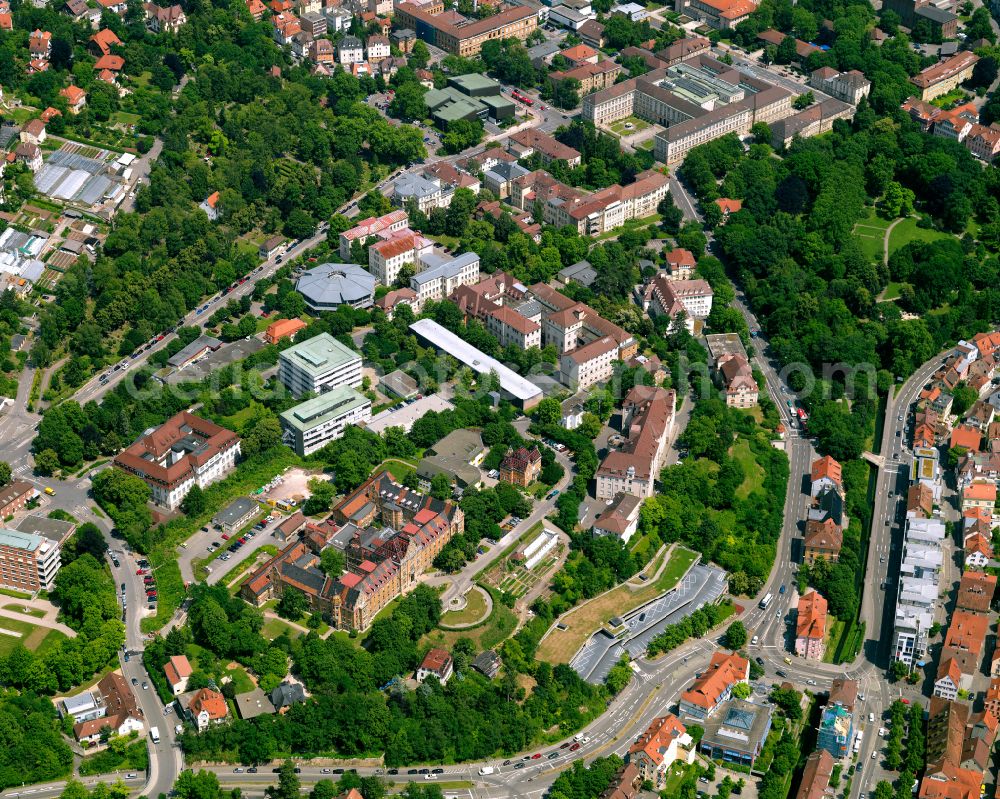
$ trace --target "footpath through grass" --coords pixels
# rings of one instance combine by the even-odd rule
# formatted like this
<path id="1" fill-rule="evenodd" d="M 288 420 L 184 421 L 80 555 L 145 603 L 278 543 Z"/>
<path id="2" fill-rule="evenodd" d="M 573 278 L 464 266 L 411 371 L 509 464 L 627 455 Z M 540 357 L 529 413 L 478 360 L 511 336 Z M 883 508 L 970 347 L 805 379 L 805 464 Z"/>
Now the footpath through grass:
<path id="1" fill-rule="evenodd" d="M 567 663 L 593 633 L 614 616 L 619 616 L 641 606 L 672 589 L 698 558 L 698 554 L 677 544 L 672 553 L 669 560 L 656 580 L 637 588 L 625 583 L 576 607 L 560 620 L 566 629 L 552 629 L 539 646 L 537 657 L 551 663 Z"/>

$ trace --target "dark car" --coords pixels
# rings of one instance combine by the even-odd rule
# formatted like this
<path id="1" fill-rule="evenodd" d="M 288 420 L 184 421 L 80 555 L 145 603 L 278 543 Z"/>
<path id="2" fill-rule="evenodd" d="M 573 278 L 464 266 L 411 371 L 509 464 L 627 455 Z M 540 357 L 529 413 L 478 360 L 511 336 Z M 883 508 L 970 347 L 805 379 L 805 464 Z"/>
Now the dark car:
<path id="1" fill-rule="evenodd" d="M 418 773 L 417 769 L 409 769 L 407 772 L 408 775 L 414 775 Z"/>
<path id="2" fill-rule="evenodd" d="M 390 768 L 387 773 L 390 775 L 398 775 L 399 773 L 399 769 L 395 768 Z"/>
<path id="3" fill-rule="evenodd" d="M 431 773 L 436 774 L 440 774 L 444 773 L 444 769 L 442 768 L 434 768 Z"/>
<path id="4" fill-rule="evenodd" d="M 519 762 L 514 765 L 514 769 L 522 769 L 526 766 L 523 762 Z"/>
<path id="5" fill-rule="evenodd" d="M 302 769 L 300 767 L 296 767 L 292 770 L 297 774 L 302 773 Z"/>
<path id="6" fill-rule="evenodd" d="M 251 767 L 247 768 L 247 773 L 257 773 L 258 771 L 257 767 Z"/>
<path id="7" fill-rule="evenodd" d="M 551 753 L 547 756 L 547 759 L 552 760 L 558 757 L 560 752 L 556 751 Z"/>
<path id="8" fill-rule="evenodd" d="M 341 768 L 336 768 L 338 769 L 333 769 L 331 773 L 336 774 L 343 774 L 345 769 Z"/>
<path id="9" fill-rule="evenodd" d="M 430 773 L 430 769 L 426 768 L 423 768 L 418 771 L 419 774 L 426 774 Z"/>
<path id="10" fill-rule="evenodd" d="M 787 675 L 784 671 L 780 670 L 776 670 L 776 672 L 775 672 L 778 677 L 785 678 L 787 677 Z"/>
<path id="11" fill-rule="evenodd" d="M 755 660 L 760 666 L 764 666 L 764 661 L 762 657 L 759 656 L 755 658 Z"/>
<path id="12" fill-rule="evenodd" d="M 570 742 L 564 742 L 560 747 L 560 749 L 565 749 L 569 747 L 570 746 Z"/>
<path id="13" fill-rule="evenodd" d="M 503 761 L 502 765 L 505 766 L 510 765 L 512 761 L 508 759 L 508 760 Z"/>
<path id="14" fill-rule="evenodd" d="M 280 773 L 280 768 L 273 768 L 272 771 L 274 773 Z"/>

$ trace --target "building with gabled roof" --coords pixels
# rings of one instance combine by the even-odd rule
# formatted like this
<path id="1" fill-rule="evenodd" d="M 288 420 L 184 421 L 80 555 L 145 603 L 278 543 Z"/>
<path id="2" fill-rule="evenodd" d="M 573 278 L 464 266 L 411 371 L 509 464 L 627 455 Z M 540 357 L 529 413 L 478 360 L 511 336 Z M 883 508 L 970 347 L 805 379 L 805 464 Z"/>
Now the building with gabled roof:
<path id="1" fill-rule="evenodd" d="M 826 633 L 828 604 L 826 599 L 813 589 L 801 597 L 798 602 L 795 647 L 795 652 L 797 656 L 810 660 L 822 660 L 825 649 L 824 642 Z"/>
<path id="2" fill-rule="evenodd" d="M 996 575 L 978 571 L 966 571 L 961 578 L 958 591 L 956 607 L 961 610 L 985 614 L 989 613 L 995 594 L 998 579 Z"/>
<path id="3" fill-rule="evenodd" d="M 611 500 L 620 493 L 627 493 L 645 499 L 652 496 L 655 481 L 663 464 L 667 444 L 673 431 L 676 396 L 675 391 L 651 386 L 635 385 L 623 401 L 622 415 L 623 421 L 622 431 L 627 440 L 618 448 L 610 450 L 599 466 L 596 475 L 597 484 L 596 496 L 601 499 Z"/>
<path id="4" fill-rule="evenodd" d="M 695 746 L 685 727 L 675 715 L 669 713 L 653 720 L 645 731 L 639 736 L 628 750 L 627 762 L 636 766 L 643 781 L 652 781 L 655 791 L 663 788 L 667 772 L 676 760 L 690 765 L 695 759 Z"/>
<path id="5" fill-rule="evenodd" d="M 416 672 L 416 680 L 421 683 L 430 676 L 435 676 L 442 685 L 446 684 L 452 675 L 453 671 L 453 659 L 447 651 L 439 648 L 432 648 L 426 654 Z"/>
<path id="6" fill-rule="evenodd" d="M 184 411 L 167 420 L 160 428 L 150 429 L 135 442 L 120 452 L 113 460 L 114 466 L 142 479 L 151 489 L 153 502 L 170 510 L 176 509 L 193 485 L 203 488 L 222 479 L 234 469 L 240 452 L 240 439 L 235 433 L 211 422 Z"/>
<path id="7" fill-rule="evenodd" d="M 811 496 L 816 497 L 824 491 L 830 489 L 843 493 L 842 466 L 834 459 L 828 455 L 820 458 L 813 462 L 811 470 Z"/>
<path id="8" fill-rule="evenodd" d="M 193 672 L 191 665 L 186 656 L 182 655 L 171 656 L 168 661 L 164 666 L 164 670 L 168 685 L 170 686 L 174 695 L 178 696 L 186 691 L 187 681 Z"/>
<path id="9" fill-rule="evenodd" d="M 708 667 L 680 697 L 679 712 L 682 718 L 688 718 L 701 722 L 713 714 L 720 705 L 730 697 L 734 685 L 749 681 L 749 661 L 735 653 L 716 652 L 712 656 Z"/>
<path id="10" fill-rule="evenodd" d="M 834 764 L 833 756 L 826 749 L 819 749 L 808 755 L 803 771 L 799 789 L 795 799 L 827 799 L 833 795 L 833 789 L 829 786 Z"/>

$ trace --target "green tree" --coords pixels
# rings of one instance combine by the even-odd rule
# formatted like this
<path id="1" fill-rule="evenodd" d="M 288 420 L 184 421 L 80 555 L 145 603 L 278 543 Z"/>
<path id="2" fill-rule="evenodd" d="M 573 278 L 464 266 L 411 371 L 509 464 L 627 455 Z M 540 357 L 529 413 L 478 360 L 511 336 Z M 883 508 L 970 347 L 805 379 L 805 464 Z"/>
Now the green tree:
<path id="1" fill-rule="evenodd" d="M 334 547 L 327 547 L 320 552 L 320 567 L 325 574 L 332 578 L 337 578 L 344 572 L 345 566 L 345 560 L 343 552 Z"/>
<path id="2" fill-rule="evenodd" d="M 307 613 L 309 606 L 306 596 L 300 591 L 290 587 L 286 587 L 283 591 L 280 599 L 275 608 L 276 612 L 281 616 L 292 621 L 296 621 L 301 618 Z"/>
<path id="3" fill-rule="evenodd" d="M 438 473 L 433 476 L 430 485 L 430 493 L 435 499 L 442 500 L 447 499 L 452 493 L 451 482 L 447 475 L 443 473 Z"/>
<path id="4" fill-rule="evenodd" d="M 746 645 L 748 639 L 748 635 L 744 625 L 741 621 L 737 620 L 729 625 L 725 634 L 724 641 L 724 645 L 728 648 L 735 651 L 740 649 Z"/>
<path id="5" fill-rule="evenodd" d="M 330 512 L 332 501 L 336 494 L 336 487 L 332 481 L 317 478 L 313 478 L 307 483 L 311 493 L 303 506 L 303 512 L 307 515 L 320 515 Z"/>
<path id="6" fill-rule="evenodd" d="M 0 485 L 5 485 L 11 482 L 12 476 L 12 470 L 9 463 L 0 460 Z"/>
<path id="7" fill-rule="evenodd" d="M 197 516 L 203 513 L 206 508 L 206 502 L 203 490 L 197 485 L 193 485 L 184 498 L 181 503 L 181 509 L 187 516 Z"/>

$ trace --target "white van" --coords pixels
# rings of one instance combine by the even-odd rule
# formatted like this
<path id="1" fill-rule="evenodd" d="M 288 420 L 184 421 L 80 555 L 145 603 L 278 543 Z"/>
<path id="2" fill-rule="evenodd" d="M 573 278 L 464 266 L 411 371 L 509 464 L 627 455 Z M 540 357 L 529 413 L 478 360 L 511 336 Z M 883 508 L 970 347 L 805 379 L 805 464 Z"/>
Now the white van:
<path id="1" fill-rule="evenodd" d="M 485 766 L 479 769 L 479 775 L 484 776 L 493 774 L 495 772 L 495 768 L 491 766 Z"/>

